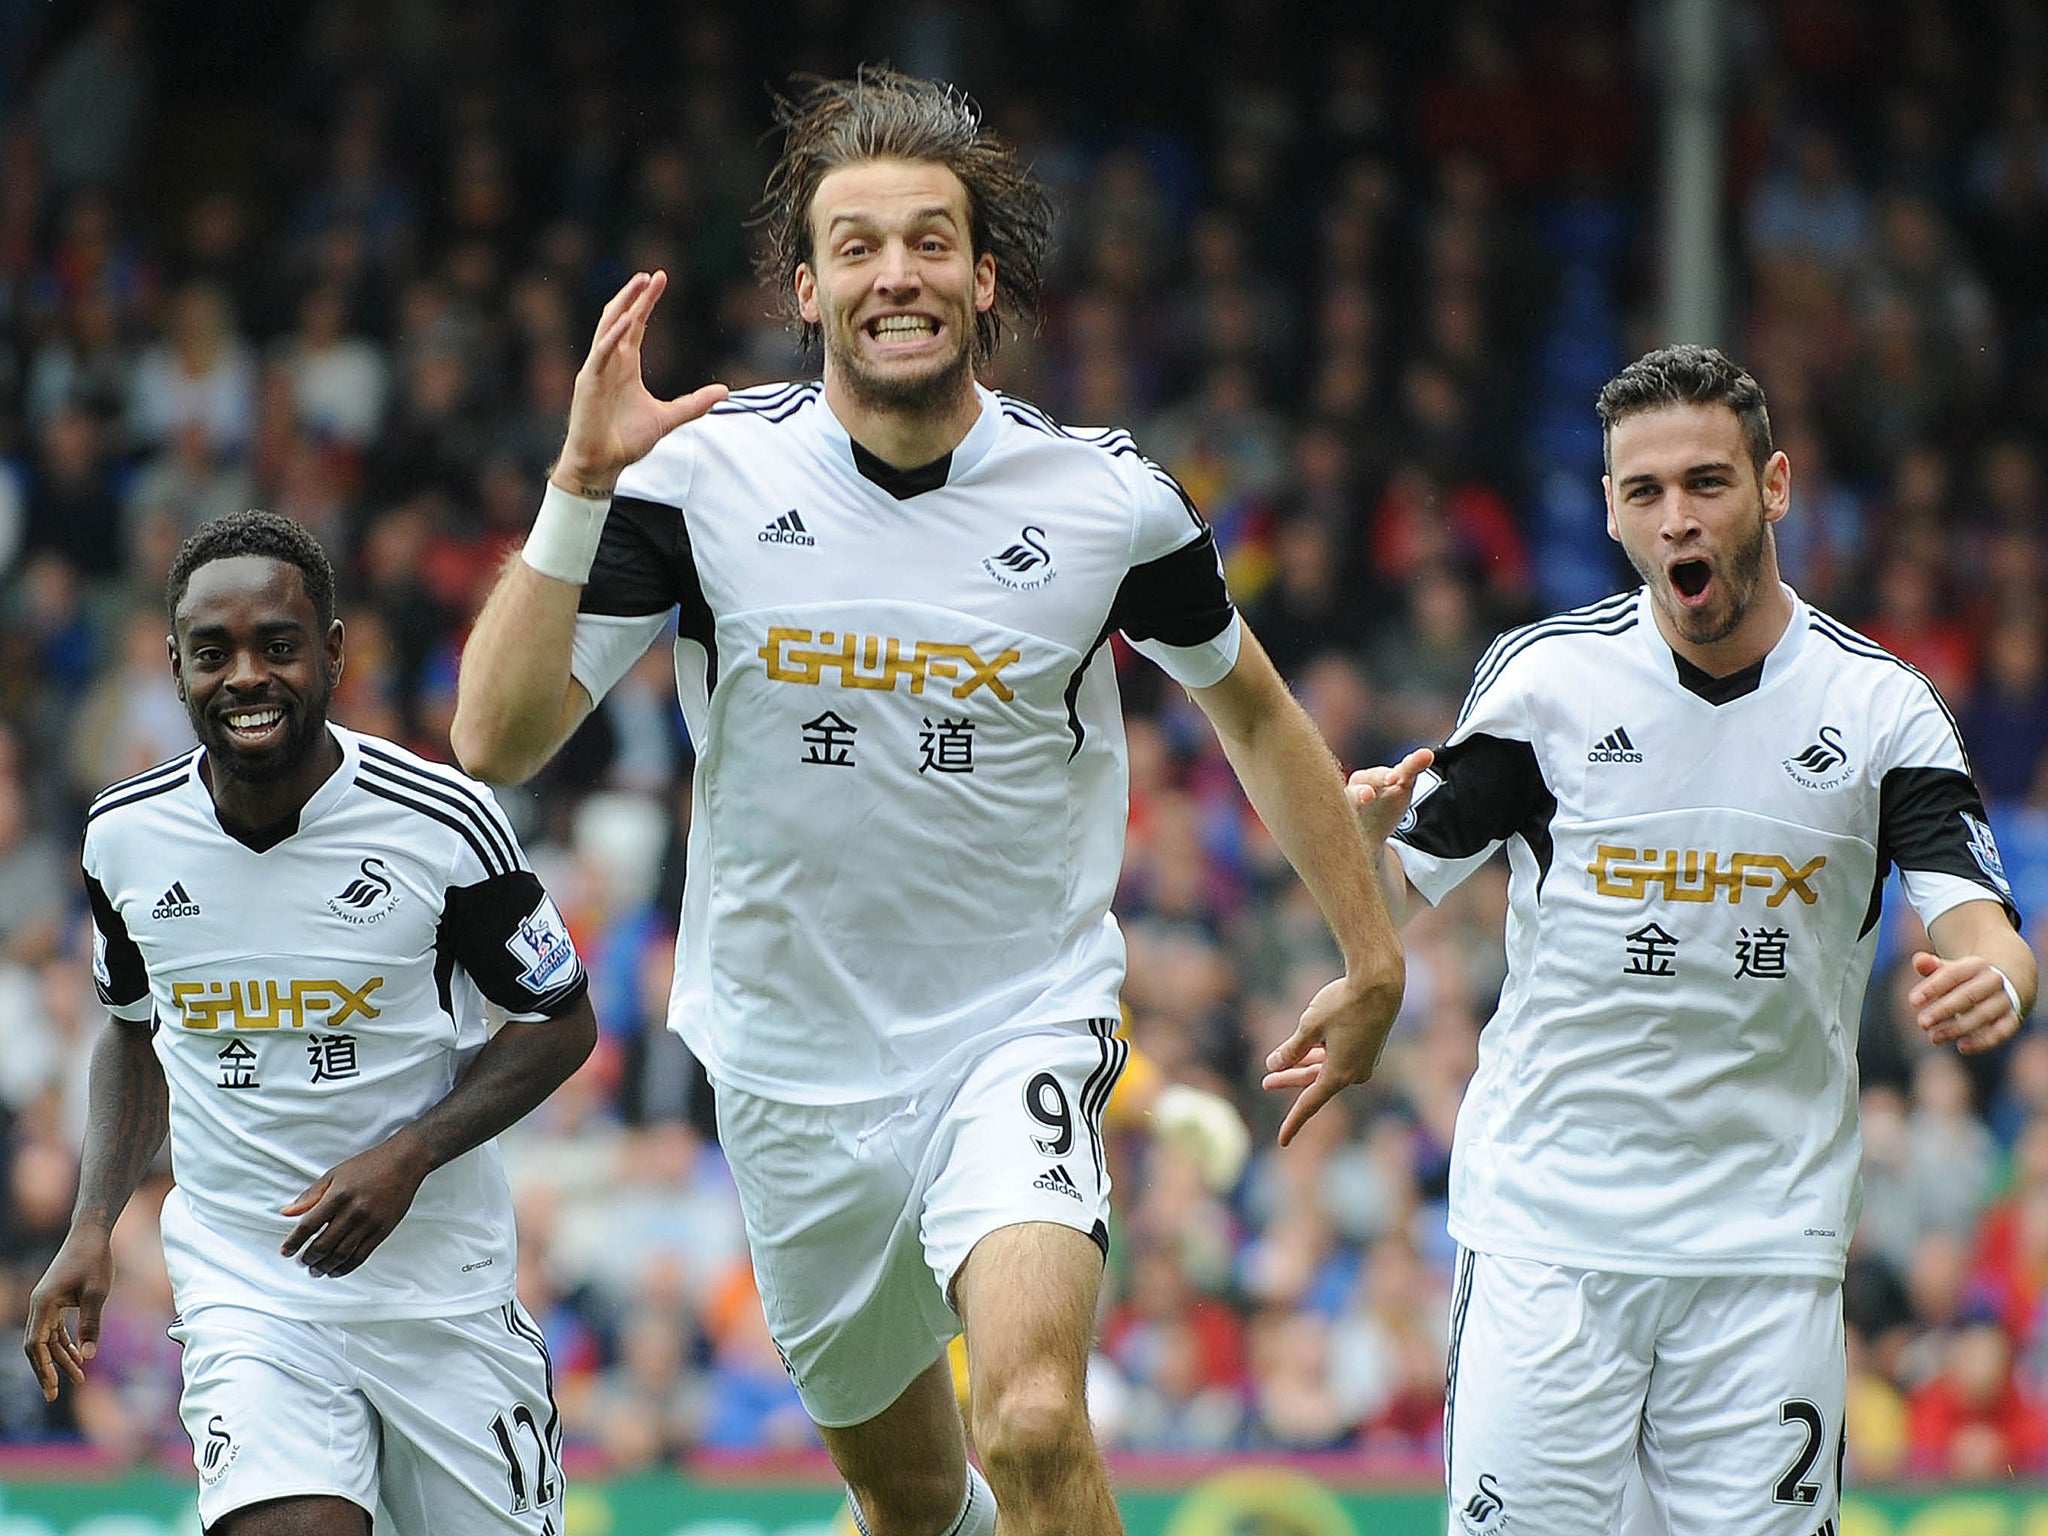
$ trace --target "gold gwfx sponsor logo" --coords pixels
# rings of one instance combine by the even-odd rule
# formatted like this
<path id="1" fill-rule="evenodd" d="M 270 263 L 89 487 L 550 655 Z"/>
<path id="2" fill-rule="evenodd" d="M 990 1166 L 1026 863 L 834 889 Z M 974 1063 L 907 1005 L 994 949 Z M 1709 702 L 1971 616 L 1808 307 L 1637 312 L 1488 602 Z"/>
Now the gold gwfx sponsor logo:
<path id="1" fill-rule="evenodd" d="M 183 1027 L 196 1030 L 263 1030 L 287 1027 L 298 1029 L 321 1023 L 334 1028 L 355 1015 L 372 1020 L 382 1011 L 369 1000 L 386 979 L 377 975 L 357 987 L 332 979 L 214 981 L 173 984 L 173 1000 L 182 1012 Z"/>
<path id="2" fill-rule="evenodd" d="M 1604 844 L 1597 847 L 1594 861 L 1587 866 L 1599 895 L 1640 900 L 1655 886 L 1664 901 L 1706 903 L 1724 897 L 1732 904 L 1740 904 L 1746 888 L 1768 889 L 1765 906 L 1776 908 L 1795 892 L 1807 906 L 1816 903 L 1820 897 L 1809 881 L 1828 862 L 1823 855 L 1796 866 L 1780 854 L 1738 852 L 1728 856 L 1725 868 L 1719 851 L 1638 849 Z"/>
<path id="3" fill-rule="evenodd" d="M 816 633 L 802 628 L 770 626 L 766 643 L 757 650 L 771 680 L 821 686 L 827 671 L 838 671 L 840 687 L 892 692 L 906 678 L 912 695 L 923 693 L 928 679 L 955 682 L 950 695 L 958 700 L 985 686 L 1001 701 L 1010 702 L 1015 693 L 999 679 L 1000 671 L 1019 660 L 1021 652 L 1010 648 L 985 661 L 971 646 L 923 640 L 907 642 L 894 638 L 827 631 Z"/>

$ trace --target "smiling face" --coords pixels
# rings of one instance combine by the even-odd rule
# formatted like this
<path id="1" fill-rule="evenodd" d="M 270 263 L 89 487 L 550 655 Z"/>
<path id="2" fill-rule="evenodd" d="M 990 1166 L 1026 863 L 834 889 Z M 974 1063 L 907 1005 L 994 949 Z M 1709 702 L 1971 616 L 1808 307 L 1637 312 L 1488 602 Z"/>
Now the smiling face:
<path id="1" fill-rule="evenodd" d="M 971 393 L 975 317 L 991 308 L 996 297 L 994 256 L 975 256 L 971 247 L 971 212 L 967 190 L 957 175 L 936 163 L 885 159 L 843 166 L 822 178 L 810 208 L 811 255 L 796 268 L 796 294 L 801 317 L 822 327 L 827 385 L 837 385 L 867 409 L 919 412 L 949 410 Z"/>
<path id="2" fill-rule="evenodd" d="M 231 778 L 252 785 L 275 784 L 301 768 L 324 737 L 331 694 L 341 674 L 343 629 L 338 619 L 329 621 L 324 632 L 298 566 L 268 556 L 245 555 L 211 561 L 194 570 L 176 611 L 171 642 L 171 665 L 195 731 L 211 763 Z"/>
<path id="3" fill-rule="evenodd" d="M 1790 469 L 1784 453 L 1773 453 L 1757 477 L 1736 412 L 1723 404 L 1677 404 L 1634 413 L 1616 422 L 1609 431 L 1610 474 L 1604 478 L 1608 528 L 1650 590 L 1660 630 L 1675 649 L 1708 670 L 1722 674 L 1762 658 L 1782 631 L 1790 607 L 1782 592 L 1770 527 L 1789 507 Z"/>

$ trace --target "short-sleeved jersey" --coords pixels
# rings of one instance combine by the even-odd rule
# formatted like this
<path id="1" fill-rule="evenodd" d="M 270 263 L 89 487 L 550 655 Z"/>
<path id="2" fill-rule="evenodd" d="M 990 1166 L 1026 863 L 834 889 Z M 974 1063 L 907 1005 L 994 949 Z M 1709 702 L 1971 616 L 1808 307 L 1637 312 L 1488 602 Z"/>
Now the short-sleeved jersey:
<path id="1" fill-rule="evenodd" d="M 462 1154 L 428 1176 L 404 1220 L 353 1274 L 318 1278 L 278 1249 L 295 1222 L 279 1211 L 333 1166 L 378 1144 L 441 1100 L 487 1037 L 485 998 L 524 1022 L 560 1015 L 586 993 L 585 975 L 562 918 L 530 869 L 505 817 L 483 785 L 377 738 L 332 727 L 344 760 L 306 803 L 294 832 L 259 853 L 222 830 L 195 751 L 104 791 L 90 810 L 82 860 L 96 931 L 94 970 L 101 999 L 122 1020 L 148 1021 L 169 1089 L 174 1190 L 162 1217 L 166 1259 L 181 1310 L 219 1301 L 317 1321 L 446 1316 L 494 1305 L 512 1296 L 515 1249 L 510 1193 L 494 1141 Z"/>
<path id="2" fill-rule="evenodd" d="M 1925 677 L 1796 597 L 1791 625 L 1760 666 L 1717 682 L 1676 656 L 1657 632 L 1647 593 L 1637 591 L 1507 634 L 1484 656 L 1459 721 L 1393 840 L 1409 880 L 1434 903 L 1505 842 L 1509 858 L 1508 977 L 1456 1124 L 1451 1233 L 1470 1249 L 1582 1267 L 1657 1274 L 1775 1273 L 1840 1278 L 1860 1207 L 1855 1034 L 1872 963 L 1882 888 L 1893 865 L 1923 920 L 1970 900 L 2012 901 L 1954 722 Z"/>
<path id="3" fill-rule="evenodd" d="M 913 472 L 892 471 L 850 440 L 814 381 L 742 392 L 666 438 L 620 479 L 576 628 L 573 673 L 598 699 L 678 614 L 678 691 L 698 756 L 671 1022 L 719 1081 L 783 1102 L 849 1102 L 909 1091 L 1005 1034 L 1115 1013 L 1125 953 L 1109 909 L 1121 862 L 1127 800 L 1124 734 L 1106 639 L 1118 630 L 1188 687 L 1216 683 L 1235 665 L 1239 633 L 1210 532 L 1177 484 L 1118 431 L 1066 430 L 1027 404 L 980 389 L 981 416 L 949 456 Z"/>

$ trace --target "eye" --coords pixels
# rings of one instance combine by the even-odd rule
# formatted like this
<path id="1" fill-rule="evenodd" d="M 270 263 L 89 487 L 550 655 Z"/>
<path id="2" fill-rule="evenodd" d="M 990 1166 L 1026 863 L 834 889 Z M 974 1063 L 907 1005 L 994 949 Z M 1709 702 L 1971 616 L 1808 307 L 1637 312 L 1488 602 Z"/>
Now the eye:
<path id="1" fill-rule="evenodd" d="M 278 660 L 288 659 L 295 654 L 296 647 L 290 641 L 278 640 L 270 643 L 266 649 L 269 656 Z"/>
<path id="2" fill-rule="evenodd" d="M 948 249 L 946 242 L 938 236 L 926 236 L 920 243 L 920 248 L 924 253 L 933 255 L 944 254 Z"/>
<path id="3" fill-rule="evenodd" d="M 870 247 L 867 241 L 860 239 L 853 239 L 845 242 L 841 245 L 839 253 L 843 259 L 859 259 L 869 254 Z"/>

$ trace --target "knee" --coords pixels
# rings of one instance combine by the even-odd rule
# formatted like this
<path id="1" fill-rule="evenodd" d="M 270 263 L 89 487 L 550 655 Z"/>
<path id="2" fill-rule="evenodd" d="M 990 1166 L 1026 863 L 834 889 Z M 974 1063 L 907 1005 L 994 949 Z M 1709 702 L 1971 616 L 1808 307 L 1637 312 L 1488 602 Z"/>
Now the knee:
<path id="1" fill-rule="evenodd" d="M 907 1458 L 883 1477 L 848 1485 L 857 1502 L 869 1536 L 926 1536 L 945 1529 L 957 1517 L 965 1491 L 956 1470 Z"/>
<path id="2" fill-rule="evenodd" d="M 991 1480 L 999 1484 L 1041 1485 L 1072 1464 L 1087 1457 L 1092 1443 L 1082 1383 L 1065 1381 L 1052 1372 L 1037 1372 L 993 1388 L 974 1407 L 975 1442 Z"/>

